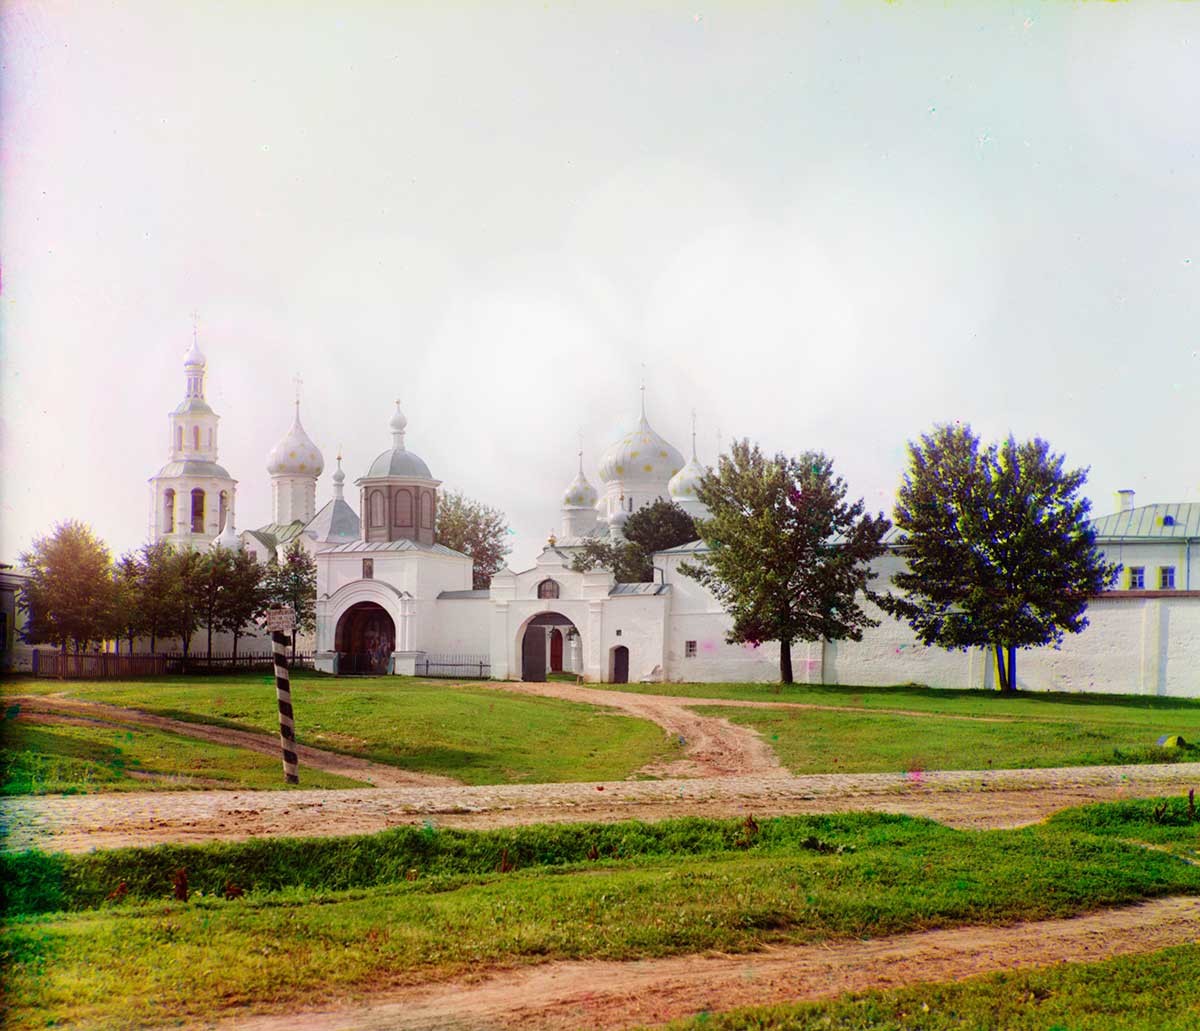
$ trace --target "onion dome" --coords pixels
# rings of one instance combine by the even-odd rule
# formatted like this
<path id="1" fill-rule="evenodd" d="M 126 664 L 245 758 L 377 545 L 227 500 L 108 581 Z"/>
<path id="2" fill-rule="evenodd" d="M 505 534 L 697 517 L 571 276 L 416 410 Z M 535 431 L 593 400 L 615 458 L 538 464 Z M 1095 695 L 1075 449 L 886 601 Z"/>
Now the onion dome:
<path id="1" fill-rule="evenodd" d="M 206 366 L 206 358 L 199 349 L 197 336 L 194 332 L 193 341 L 184 358 L 184 363 L 185 367 L 200 367 L 202 368 Z"/>
<path id="2" fill-rule="evenodd" d="M 214 550 L 220 548 L 233 552 L 241 550 L 241 542 L 234 527 L 234 518 L 232 509 L 229 509 L 223 530 L 211 543 L 210 548 Z"/>
<path id="3" fill-rule="evenodd" d="M 598 495 L 596 489 L 589 483 L 584 474 L 582 464 L 582 449 L 579 453 L 579 467 L 577 475 L 563 492 L 563 508 L 581 508 L 586 509 L 593 508 L 597 505 Z"/>
<path id="4" fill-rule="evenodd" d="M 299 401 L 297 401 L 294 422 L 288 433 L 272 450 L 268 456 L 267 471 L 272 476 L 301 476 L 317 479 L 324 469 L 323 456 L 302 427 L 299 416 Z"/>
<path id="5" fill-rule="evenodd" d="M 647 421 L 643 404 L 641 416 L 633 430 L 609 446 L 601 457 L 599 472 L 602 482 L 639 482 L 661 483 L 668 480 L 684 466 L 684 459 L 678 450 L 655 431 Z"/>
<path id="6" fill-rule="evenodd" d="M 692 456 L 685 466 L 672 477 L 668 485 L 669 494 L 672 501 L 679 502 L 697 500 L 697 488 L 707 469 L 697 460 L 695 440 L 696 436 L 695 427 L 695 417 L 693 412 L 692 447 Z"/>
<path id="7" fill-rule="evenodd" d="M 342 459 L 342 455 L 340 449 L 337 455 L 337 466 L 335 471 L 332 476 L 335 498 L 342 498 L 344 489 L 345 474 L 341 467 Z"/>
<path id="8" fill-rule="evenodd" d="M 433 479 L 432 475 L 426 463 L 418 456 L 405 448 L 404 441 L 407 420 L 400 408 L 400 402 L 396 401 L 396 410 L 388 424 L 393 436 L 393 447 L 381 453 L 372 463 L 365 478 L 389 477 L 407 477 Z"/>

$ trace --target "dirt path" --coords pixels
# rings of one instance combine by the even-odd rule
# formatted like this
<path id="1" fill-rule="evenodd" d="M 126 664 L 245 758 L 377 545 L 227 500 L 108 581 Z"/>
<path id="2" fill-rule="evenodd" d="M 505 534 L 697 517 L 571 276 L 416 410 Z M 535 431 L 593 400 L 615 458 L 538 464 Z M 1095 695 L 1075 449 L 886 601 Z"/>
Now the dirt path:
<path id="1" fill-rule="evenodd" d="M 756 731 L 721 718 L 697 714 L 691 706 L 709 704 L 707 700 L 630 693 L 555 682 L 542 683 L 503 682 L 472 685 L 510 693 L 545 697 L 616 709 L 626 714 L 656 723 L 682 744 L 684 754 L 674 761 L 649 764 L 638 772 L 647 775 L 671 778 L 700 778 L 742 776 L 785 777 L 789 775 L 772 750 Z"/>
<path id="2" fill-rule="evenodd" d="M 62 851 L 267 836 L 322 836 L 374 832 L 394 826 L 431 823 L 445 827 L 484 828 L 532 823 L 661 819 L 686 816 L 736 816 L 866 810 L 922 815 L 959 828 L 1011 827 L 1036 822 L 1064 807 L 1121 798 L 1179 795 L 1200 784 L 1200 768 L 1186 764 L 923 773 L 919 780 L 903 774 L 871 774 L 741 777 L 563 784 L 417 787 L 332 790 L 152 792 L 0 798 L 0 833 L 8 850 L 36 847 Z"/>
<path id="3" fill-rule="evenodd" d="M 18 719 L 73 722 L 107 725 L 133 725 L 161 730 L 225 746 L 242 748 L 278 758 L 280 745 L 276 737 L 255 732 L 184 721 L 111 705 L 61 696 L 13 696 L 5 699 L 6 707 L 19 707 Z M 408 771 L 392 766 L 299 744 L 296 751 L 302 766 L 380 787 L 455 785 L 459 782 L 451 778 Z"/>
<path id="4" fill-rule="evenodd" d="M 612 1029 L 648 1024 L 737 1007 L 831 998 L 843 993 L 963 979 L 975 975 L 1068 962 L 1093 962 L 1117 956 L 1149 952 L 1200 937 L 1200 900 L 1175 897 L 1069 919 L 1023 923 L 1006 927 L 969 927 L 909 934 L 880 939 L 780 947 L 743 955 L 695 955 L 634 962 L 577 961 L 553 963 L 498 972 L 487 977 L 396 990 L 338 1006 L 199 1025 L 219 1029 L 236 1027 L 241 1031 L 378 1031 L 444 1028 L 469 1029 Z"/>

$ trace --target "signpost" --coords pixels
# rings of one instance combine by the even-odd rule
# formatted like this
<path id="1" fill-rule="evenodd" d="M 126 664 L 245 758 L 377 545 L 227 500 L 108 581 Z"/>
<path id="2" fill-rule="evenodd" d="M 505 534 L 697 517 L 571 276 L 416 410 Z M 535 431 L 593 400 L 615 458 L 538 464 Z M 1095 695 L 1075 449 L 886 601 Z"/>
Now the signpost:
<path id="1" fill-rule="evenodd" d="M 279 713 L 280 737 L 285 783 L 290 784 L 299 784 L 294 728 L 294 715 L 291 701 L 289 671 L 287 657 L 287 634 L 293 633 L 295 626 L 295 612 L 289 608 L 273 608 L 266 611 L 266 625 L 272 636 L 277 697 Z"/>

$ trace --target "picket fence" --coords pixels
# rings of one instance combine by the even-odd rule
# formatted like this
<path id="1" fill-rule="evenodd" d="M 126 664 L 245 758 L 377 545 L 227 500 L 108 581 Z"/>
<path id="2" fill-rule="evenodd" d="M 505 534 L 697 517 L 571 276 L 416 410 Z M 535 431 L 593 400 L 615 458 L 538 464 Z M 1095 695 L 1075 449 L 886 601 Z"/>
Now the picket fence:
<path id="1" fill-rule="evenodd" d="M 181 653 L 130 655 L 106 653 L 67 653 L 37 648 L 32 655 L 32 672 L 34 676 L 58 679 L 100 679 L 179 674 L 215 674 L 245 671 L 271 671 L 274 664 L 272 653 L 241 654 L 235 657 L 231 653 L 206 655 L 190 655 L 185 659 Z M 313 669 L 312 653 L 299 653 L 289 664 L 292 668 Z"/>

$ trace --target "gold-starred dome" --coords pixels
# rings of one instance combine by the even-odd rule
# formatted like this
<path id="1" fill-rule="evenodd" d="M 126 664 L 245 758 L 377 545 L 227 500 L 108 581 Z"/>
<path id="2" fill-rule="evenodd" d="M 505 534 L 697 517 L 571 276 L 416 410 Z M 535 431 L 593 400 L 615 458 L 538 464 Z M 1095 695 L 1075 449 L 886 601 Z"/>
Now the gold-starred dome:
<path id="1" fill-rule="evenodd" d="M 598 499 L 596 488 L 591 485 L 580 468 L 577 476 L 573 479 L 564 492 L 563 499 L 563 508 L 594 508 Z"/>
<path id="2" fill-rule="evenodd" d="M 288 433 L 272 450 L 268 455 L 267 470 L 271 476 L 301 476 L 316 479 L 321 475 L 324 467 L 322 455 L 302 427 L 299 416 L 299 403 L 297 402 L 294 422 Z"/>
<path id="3" fill-rule="evenodd" d="M 669 494 L 673 501 L 688 500 L 697 498 L 697 488 L 707 470 L 694 456 L 688 463 L 673 476 L 668 485 Z"/>
<path id="4" fill-rule="evenodd" d="M 666 483 L 684 466 L 684 459 L 680 452 L 650 426 L 643 412 L 635 427 L 607 448 L 601 457 L 599 468 L 600 477 L 603 483 L 621 482 Z"/>

